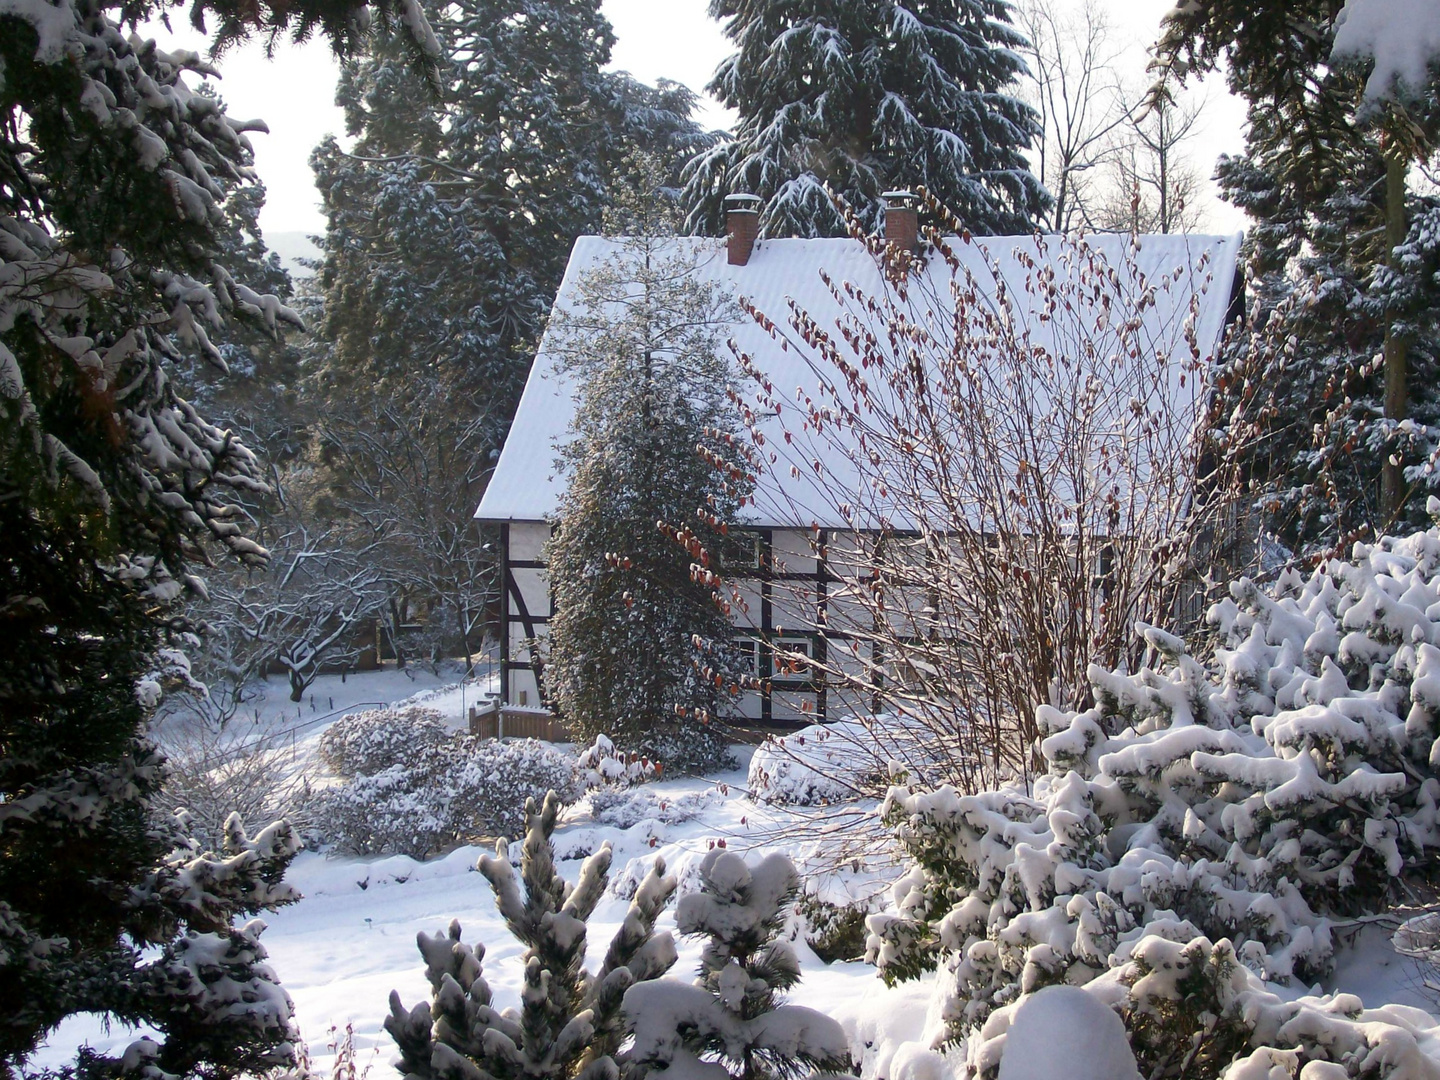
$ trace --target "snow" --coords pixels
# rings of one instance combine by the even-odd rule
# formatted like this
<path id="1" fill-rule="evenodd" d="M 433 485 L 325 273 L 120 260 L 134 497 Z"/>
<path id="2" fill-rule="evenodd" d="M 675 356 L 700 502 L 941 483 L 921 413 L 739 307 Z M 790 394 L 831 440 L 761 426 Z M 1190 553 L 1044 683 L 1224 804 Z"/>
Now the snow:
<path id="1" fill-rule="evenodd" d="M 453 918 L 464 927 L 466 939 L 486 944 L 486 975 L 500 1009 L 518 1004 L 523 981 L 518 961 L 522 948 L 505 930 L 487 884 L 474 869 L 482 848 L 464 847 L 423 862 L 404 857 L 336 858 L 304 851 L 286 878 L 305 898 L 268 916 L 262 941 L 269 953 L 269 965 L 295 1003 L 299 1023 L 319 1074 L 328 1073 L 333 1054 L 325 1048 L 337 1030 L 353 1024 L 359 1068 L 370 1064 L 383 1077 L 396 1049 L 381 1027 L 391 989 L 407 1003 L 428 1000 L 429 988 L 415 940 L 418 932 L 441 933 Z M 650 834 L 596 824 L 583 802 L 566 814 L 555 836 L 559 849 L 581 834 L 611 841 L 615 855 L 610 887 L 591 920 L 591 947 L 602 950 L 622 922 L 635 885 L 658 853 L 681 880 L 681 894 L 697 887 L 695 870 L 712 842 L 723 839 L 734 851 L 746 851 L 757 836 L 771 844 L 789 819 L 784 810 L 758 807 L 744 796 L 744 768 L 706 779 L 667 780 L 637 789 L 660 801 L 705 800 L 705 818 L 672 825 L 658 821 Z M 949 1080 L 961 1071 L 956 1055 L 928 1050 L 922 1035 L 935 1027 L 933 975 L 892 988 L 883 986 L 870 965 L 860 962 L 824 965 L 801 940 L 794 943 L 804 977 L 788 998 L 839 1020 L 868 1080 Z M 1414 966 L 1391 950 L 1386 933 L 1364 935 L 1352 956 L 1342 947 L 1331 991 L 1357 993 L 1368 1003 L 1424 1004 Z M 35 1059 L 36 1067 L 63 1064 L 83 1040 L 99 1049 L 122 1050 L 136 1035 L 116 1024 L 107 1034 L 96 1016 L 68 1020 Z M 678 936 L 679 960 L 672 974 L 685 978 L 697 968 L 701 942 Z M 564 875 L 573 881 L 581 858 L 595 849 L 587 842 L 560 865 Z M 370 681 L 397 693 L 414 685 L 388 671 Z M 673 905 L 657 929 L 677 932 Z M 386 692 L 372 684 L 362 700 Z"/>
<path id="2" fill-rule="evenodd" d="M 1121 1018 L 1084 989 L 1071 986 L 1055 986 L 1042 989 L 1025 1000 L 1017 1011 L 1004 1040 L 998 1080 L 1050 1080 L 1061 1075 L 1071 1080 L 1138 1080 L 1139 1074 Z"/>
<path id="3" fill-rule="evenodd" d="M 416 945 L 417 933 L 442 933 L 453 918 L 464 927 L 466 941 L 485 943 L 485 976 L 495 993 L 497 1010 L 518 1005 L 523 984 L 519 943 L 506 931 L 489 887 L 475 867 L 486 849 L 467 845 L 422 862 L 405 856 L 335 857 L 307 850 L 298 856 L 285 879 L 304 899 L 266 915 L 262 942 L 269 954 L 268 963 L 295 1004 L 298 1022 L 319 1074 L 329 1073 L 335 1032 L 353 1024 L 359 1068 L 372 1063 L 381 1075 L 396 1052 L 382 1026 L 388 995 L 394 989 L 407 1004 L 428 1000 L 430 990 Z M 590 969 L 626 916 L 631 897 L 658 855 L 679 879 L 681 895 L 699 888 L 699 865 L 717 843 L 754 861 L 758 844 L 773 844 L 793 821 L 783 812 L 759 808 L 744 796 L 749 747 L 737 746 L 738 769 L 710 777 L 667 780 L 626 790 L 627 816 L 655 811 L 623 828 L 598 820 L 587 797 L 565 812 L 555 838 L 564 877 L 574 882 L 581 860 L 609 841 L 615 851 L 609 886 L 590 922 Z M 388 670 L 347 677 L 320 676 L 312 690 L 322 709 L 333 695 L 337 709 L 385 701 L 439 708 L 459 724 L 460 687 L 422 670 Z M 824 965 L 800 939 L 794 943 L 806 979 L 789 996 L 790 1001 L 829 1013 L 834 1002 L 859 997 L 857 986 L 877 986 L 873 968 L 860 962 Z M 80 1043 L 120 1053 L 142 1033 L 87 1015 L 73 1017 L 55 1031 L 32 1063 L 37 1067 L 67 1063 Z M 263 721 L 297 716 L 283 677 L 268 680 L 269 696 L 252 704 Z M 698 966 L 701 941 L 677 936 L 680 960 L 672 974 L 688 979 Z M 297 760 L 306 761 L 329 720 L 301 733 Z M 790 833 L 787 846 L 805 873 L 808 844 Z M 657 929 L 677 932 L 673 902 Z M 472 684 L 464 696 L 472 704 L 478 695 Z M 309 694 L 300 715 L 311 718 Z"/>
<path id="4" fill-rule="evenodd" d="M 289 700 L 289 680 L 283 675 L 270 676 L 248 685 L 245 699 L 232 722 L 237 740 L 252 732 L 272 732 L 284 728 L 288 740 L 293 734 L 298 754 L 308 753 L 324 729 L 343 715 L 371 707 L 418 705 L 441 712 L 450 728 L 458 729 L 466 725 L 469 707 L 483 705 L 489 696 L 498 692 L 498 676 L 480 665 L 478 678 L 460 683 L 456 671 L 442 668 L 438 675 L 420 664 L 401 669 L 388 664 L 375 672 L 318 675 L 298 704 Z M 183 727 L 189 720 L 182 709 L 163 709 L 157 721 L 157 732 L 163 741 L 169 731 Z M 170 700 L 183 707 L 183 698 Z"/>
<path id="5" fill-rule="evenodd" d="M 1337 19 L 1332 58 L 1372 58 L 1375 66 L 1366 84 L 1365 98 L 1372 102 L 1387 97 L 1418 97 L 1429 82 L 1429 66 L 1440 54 L 1440 0 L 1348 0 Z"/>
<path id="6" fill-rule="evenodd" d="M 833 723 L 811 725 L 790 734 L 767 737 L 751 758 L 747 779 L 748 794 L 760 801 L 782 804 L 811 805 L 845 801 L 874 786 L 876 777 L 883 777 L 885 762 L 878 757 L 879 749 L 871 734 L 874 724 L 869 721 L 841 720 Z"/>

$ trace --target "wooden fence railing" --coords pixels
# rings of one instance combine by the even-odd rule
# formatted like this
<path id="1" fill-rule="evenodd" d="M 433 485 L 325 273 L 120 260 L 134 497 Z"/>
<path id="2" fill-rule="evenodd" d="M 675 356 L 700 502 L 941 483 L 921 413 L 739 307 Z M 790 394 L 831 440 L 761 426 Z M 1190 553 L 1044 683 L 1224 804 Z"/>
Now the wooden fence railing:
<path id="1" fill-rule="evenodd" d="M 482 706 L 472 706 L 469 712 L 469 732 L 480 738 L 532 738 L 549 742 L 573 742 L 573 737 L 561 722 L 546 710 L 503 707 L 493 704 Z"/>

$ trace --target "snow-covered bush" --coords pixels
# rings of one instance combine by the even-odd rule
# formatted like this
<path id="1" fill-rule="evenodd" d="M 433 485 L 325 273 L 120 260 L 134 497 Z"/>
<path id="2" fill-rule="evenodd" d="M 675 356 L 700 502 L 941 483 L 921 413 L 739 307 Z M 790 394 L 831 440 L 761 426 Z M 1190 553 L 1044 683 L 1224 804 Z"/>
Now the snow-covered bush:
<path id="1" fill-rule="evenodd" d="M 243 821 L 268 822 L 283 819 L 301 836 L 310 830 L 316 796 L 304 771 L 296 768 L 288 740 L 282 741 L 277 725 L 256 728 L 242 737 L 202 722 L 194 715 L 195 725 L 184 730 L 173 724 L 158 740 L 167 764 L 164 784 L 154 801 L 154 807 L 164 813 L 185 812 L 187 830 L 204 846 L 221 850 L 229 817 L 237 812 Z"/>
<path id="2" fill-rule="evenodd" d="M 668 825 L 676 825 L 692 820 L 716 800 L 717 794 L 711 790 L 674 795 L 659 795 L 647 790 L 600 788 L 591 792 L 589 798 L 593 817 L 597 823 L 627 830 L 643 821 L 651 820 Z"/>
<path id="3" fill-rule="evenodd" d="M 837 1022 L 809 1008 L 782 1004 L 781 994 L 800 980 L 799 966 L 789 944 L 778 936 L 800 885 L 790 858 L 774 853 L 750 868 L 741 857 L 716 846 L 700 864 L 701 890 L 681 897 L 675 919 L 681 933 L 709 935 L 702 953 L 700 978 L 694 985 L 668 980 L 640 984 L 625 992 L 624 1011 L 634 1030 L 632 1058 L 642 1076 L 652 1070 L 679 1076 L 724 1075 L 750 1080 L 795 1076 L 804 1070 L 826 1072 L 850 1069 L 849 1043 Z"/>
<path id="4" fill-rule="evenodd" d="M 395 765 L 413 767 L 451 739 L 443 714 L 434 709 L 415 706 L 401 708 L 383 708 L 346 715 L 326 729 L 318 741 L 317 750 L 322 761 L 338 776 L 346 779 L 377 774 Z"/>
<path id="5" fill-rule="evenodd" d="M 360 775 L 347 782 L 322 792 L 317 800 L 314 828 L 320 840 L 344 852 L 361 855 L 402 854 L 420 860 L 458 840 L 450 810 L 451 801 L 448 792 L 439 786 L 433 773 L 413 771 L 398 763 L 371 776 Z"/>
<path id="6" fill-rule="evenodd" d="M 835 902 L 818 891 L 806 890 L 797 898 L 796 911 L 804 923 L 804 935 L 807 943 L 820 959 L 826 962 L 859 960 L 864 956 L 866 949 L 866 919 L 878 906 L 872 899 L 863 899 Z"/>
<path id="7" fill-rule="evenodd" d="M 543 800 L 550 791 L 567 804 L 576 798 L 574 758 L 550 744 L 535 739 L 483 740 L 462 736 L 456 738 L 445 778 L 458 829 L 470 835 L 519 836 L 525 832 L 527 799 Z"/>
<path id="8" fill-rule="evenodd" d="M 1223 1080 L 1331 1080 L 1414 1077 L 1430 1080 L 1440 1076 L 1440 1023 L 1421 1010 L 1395 1004 L 1369 1010 L 1352 994 L 1288 997 L 1277 994 L 1239 960 L 1229 941 L 1212 942 L 1202 936 L 1183 943 L 1161 935 L 1147 935 L 1122 948 L 1112 969 L 1087 984 L 1083 990 L 1121 1015 L 1142 1074 L 1148 1078 L 1213 1077 Z M 1006 1046 L 1016 1014 L 1033 996 L 1029 995 L 994 1012 L 966 1049 L 966 1074 L 985 1080 L 1005 1079 Z"/>
<path id="9" fill-rule="evenodd" d="M 1069 714 L 1042 706 L 1037 716 L 1048 773 L 1024 791 L 918 791 L 899 776 L 882 810 L 916 864 L 894 887 L 895 912 L 870 917 L 869 953 L 890 981 L 942 964 L 942 1010 L 950 1039 L 989 1030 L 988 1021 L 1023 994 L 1051 984 L 1124 976 L 1121 1007 L 1146 1076 L 1165 1076 L 1204 1042 L 1215 1066 L 1193 1074 L 1215 1076 L 1240 1049 L 1273 1044 L 1306 1060 L 1342 1061 L 1314 1016 L 1266 1025 L 1259 980 L 1313 982 L 1332 963 L 1331 919 L 1378 910 L 1408 872 L 1429 862 L 1439 841 L 1435 765 L 1440 744 L 1440 529 L 1354 547 L 1352 560 L 1330 559 L 1307 577 L 1289 570 L 1269 589 L 1241 578 L 1208 614 L 1217 643 L 1201 661 L 1170 634 L 1143 626 L 1149 663 L 1132 675 L 1091 668 L 1094 707 Z M 1362 1075 L 1360 1059 L 1390 1036 L 1356 1027 L 1345 1073 L 1306 1072 L 1310 1076 Z M 1292 1019 L 1308 1009 L 1341 1018 L 1359 1004 L 1292 1005 L 1273 1005 Z"/>
<path id="10" fill-rule="evenodd" d="M 507 927 L 527 949 L 522 955 L 525 971 L 520 1010 L 497 1011 L 481 969 L 485 947 L 464 944 L 459 923 L 452 920 L 447 935 L 419 933 L 418 942 L 432 989 L 432 1001 L 407 1010 L 393 991 L 385 1027 L 401 1049 L 400 1072 L 418 1080 L 474 1080 L 478 1077 L 525 1077 L 531 1080 L 614 1080 L 627 1032 L 621 1006 L 627 990 L 662 976 L 676 961 L 676 949 L 670 933 L 654 934 L 654 924 L 676 886 L 659 857 L 636 892 L 625 917 L 595 974 L 583 970 L 587 941 L 586 921 L 605 891 L 612 851 L 607 843 L 586 860 L 573 887 L 556 873 L 551 839 L 560 804 L 552 792 L 538 811 L 533 799 L 526 802 L 527 827 L 518 878 L 501 844 L 495 856 L 482 857 L 477 868 L 488 879 Z"/>
<path id="11" fill-rule="evenodd" d="M 360 855 L 401 853 L 417 858 L 452 845 L 485 837 L 516 835 L 524 829 L 526 800 L 554 791 L 567 802 L 576 795 L 574 758 L 551 745 L 537 740 L 481 740 L 461 732 L 446 732 L 439 712 L 411 706 L 395 713 L 383 710 L 349 716 L 322 735 L 321 756 L 344 781 L 317 797 L 314 814 L 315 828 L 323 841 Z M 325 743 L 340 724 L 347 726 Z"/>
<path id="12" fill-rule="evenodd" d="M 812 725 L 782 737 L 770 736 L 753 752 L 748 771 L 748 793 L 757 801 L 788 805 L 816 805 L 844 801 L 875 794 L 884 787 L 884 761 L 877 757 L 877 743 L 872 733 L 876 723 L 895 728 L 891 716 L 862 721 L 856 720 Z"/>
<path id="13" fill-rule="evenodd" d="M 594 743 L 580 755 L 575 765 L 577 781 L 583 789 L 606 787 L 630 787 L 659 777 L 663 768 L 662 764 L 637 753 L 626 753 L 616 749 L 613 742 L 603 734 L 597 734 Z"/>

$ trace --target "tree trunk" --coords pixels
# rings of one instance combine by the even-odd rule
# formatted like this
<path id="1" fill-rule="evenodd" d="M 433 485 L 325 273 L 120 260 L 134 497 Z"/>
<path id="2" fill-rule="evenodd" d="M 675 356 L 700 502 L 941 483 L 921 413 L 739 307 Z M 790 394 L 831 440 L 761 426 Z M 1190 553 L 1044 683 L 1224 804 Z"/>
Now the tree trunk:
<path id="1" fill-rule="evenodd" d="M 291 690 L 290 695 L 290 702 L 299 703 L 303 700 L 304 692 L 311 680 L 307 679 L 299 668 L 291 667 L 288 673 Z"/>
<path id="2" fill-rule="evenodd" d="M 1384 415 L 1388 420 L 1399 421 L 1405 418 L 1408 410 L 1407 371 L 1409 341 L 1394 325 L 1396 315 L 1387 313 L 1383 350 L 1384 384 Z M 1396 248 L 1404 242 L 1407 229 L 1405 201 L 1407 161 L 1394 143 L 1385 155 L 1386 175 L 1386 262 L 1393 271 L 1398 271 Z M 1395 522 L 1402 512 L 1405 485 L 1402 465 L 1397 452 L 1386 453 L 1382 466 L 1382 513 L 1387 524 Z"/>
<path id="3" fill-rule="evenodd" d="M 463 672 L 463 677 L 470 677 L 474 674 L 471 661 L 472 651 L 469 638 L 470 621 L 468 615 L 468 606 L 460 602 L 457 606 L 459 627 L 465 660 Z"/>
<path id="4" fill-rule="evenodd" d="M 387 633 L 395 657 L 397 670 L 403 670 L 406 666 L 406 659 L 400 644 L 401 612 L 395 597 L 391 596 L 389 603 L 390 620 L 387 626 Z"/>

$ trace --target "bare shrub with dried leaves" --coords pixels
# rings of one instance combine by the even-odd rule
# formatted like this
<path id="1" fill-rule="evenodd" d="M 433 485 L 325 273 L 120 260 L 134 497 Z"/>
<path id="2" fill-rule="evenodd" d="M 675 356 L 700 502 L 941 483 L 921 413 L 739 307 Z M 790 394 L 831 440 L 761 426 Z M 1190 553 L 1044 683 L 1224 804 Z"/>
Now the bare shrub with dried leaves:
<path id="1" fill-rule="evenodd" d="M 166 781 L 155 801 L 157 809 L 167 814 L 182 809 L 187 813 L 188 828 L 201 844 L 222 851 L 228 818 L 237 812 L 245 822 L 266 823 L 282 819 L 299 834 L 306 833 L 314 823 L 315 797 L 306 771 L 297 759 L 290 732 L 276 724 L 250 724 L 244 721 L 214 726 L 197 714 L 181 714 L 165 729 L 161 742 L 167 761 Z"/>
<path id="2" fill-rule="evenodd" d="M 830 715 L 894 713 L 900 722 L 863 722 L 856 748 L 882 764 L 896 759 L 925 787 L 953 784 L 969 792 L 1033 772 L 1037 705 L 1079 710 L 1089 705 L 1088 667 L 1138 665 L 1134 628 L 1141 621 L 1193 627 L 1211 570 L 1237 560 L 1235 435 L 1218 412 L 1211 379 L 1224 308 L 1213 299 L 1216 271 L 1229 272 L 1214 238 L 1058 237 L 976 242 L 927 195 L 927 207 L 957 235 L 927 229 L 924 255 L 905 253 L 851 225 L 874 259 L 879 274 L 863 285 L 825 277 L 835 307 L 818 314 L 793 304 L 787 318 L 748 308 L 779 347 L 805 357 L 811 379 L 793 392 L 774 385 L 759 358 L 738 354 L 752 385 L 732 398 L 746 424 L 719 468 L 754 473 L 758 487 L 749 502 L 779 520 L 831 522 L 810 529 L 807 556 L 824 562 L 824 589 L 806 581 L 781 603 L 817 628 L 823 648 L 780 659 L 809 665 L 827 688 Z M 739 586 L 712 574 L 717 602 L 742 603 Z"/>

